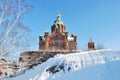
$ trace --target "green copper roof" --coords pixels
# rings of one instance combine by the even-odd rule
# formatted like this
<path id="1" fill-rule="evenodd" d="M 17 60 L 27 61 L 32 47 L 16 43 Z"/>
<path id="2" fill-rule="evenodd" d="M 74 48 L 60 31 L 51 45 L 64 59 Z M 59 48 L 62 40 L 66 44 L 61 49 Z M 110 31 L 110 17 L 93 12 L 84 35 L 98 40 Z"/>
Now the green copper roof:
<path id="1" fill-rule="evenodd" d="M 72 35 L 76 36 L 75 32 L 72 32 Z"/>
<path id="2" fill-rule="evenodd" d="M 42 36 L 42 33 L 40 33 L 40 36 Z"/>
<path id="3" fill-rule="evenodd" d="M 94 43 L 91 37 L 89 39 L 89 43 Z"/>
<path id="4" fill-rule="evenodd" d="M 61 19 L 61 14 L 59 12 L 57 15 L 56 21 L 55 19 L 54 24 L 63 24 L 62 20 Z"/>
<path id="5" fill-rule="evenodd" d="M 48 32 L 48 28 L 46 28 L 45 32 Z"/>

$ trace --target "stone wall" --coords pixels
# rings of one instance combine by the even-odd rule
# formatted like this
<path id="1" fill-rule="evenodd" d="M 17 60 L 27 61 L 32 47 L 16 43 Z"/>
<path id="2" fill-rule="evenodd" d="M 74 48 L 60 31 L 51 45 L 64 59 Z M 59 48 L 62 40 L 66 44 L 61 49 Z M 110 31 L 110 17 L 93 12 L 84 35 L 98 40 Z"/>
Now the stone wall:
<path id="1" fill-rule="evenodd" d="M 17 71 L 18 69 L 19 71 L 19 65 L 18 65 L 14 62 L 8 61 L 2 58 L 0 60 L 0 79 L 5 76 L 9 76 L 10 77 L 16 73 Z"/>
<path id="2" fill-rule="evenodd" d="M 59 51 L 57 52 L 58 51 L 54 52 L 50 51 L 52 52 L 48 51 L 26 51 L 28 52 L 24 52 L 20 54 L 19 62 L 21 67 L 25 67 L 30 68 L 35 65 L 41 64 L 43 62 L 48 61 L 46 60 L 52 57 L 57 54 L 66 54 L 70 52 L 60 52 Z"/>

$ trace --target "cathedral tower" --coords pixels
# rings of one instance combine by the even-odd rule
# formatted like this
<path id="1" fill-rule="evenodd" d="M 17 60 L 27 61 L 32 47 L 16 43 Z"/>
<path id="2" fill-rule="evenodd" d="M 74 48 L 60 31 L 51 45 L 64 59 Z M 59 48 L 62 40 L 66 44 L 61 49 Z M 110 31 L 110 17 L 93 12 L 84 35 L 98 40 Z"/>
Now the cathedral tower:
<path id="1" fill-rule="evenodd" d="M 66 27 L 63 22 L 62 22 L 60 13 L 58 13 L 56 19 L 51 27 L 51 34 L 49 34 L 48 30 L 46 33 L 45 31 L 44 37 L 40 36 L 39 39 L 39 50 L 49 51 L 53 50 L 51 51 L 63 51 L 61 50 L 68 51 L 73 51 L 77 50 L 77 46 L 76 48 L 77 44 L 77 36 L 73 34 L 69 37 L 68 34 L 67 30 L 66 32 Z"/>
<path id="2" fill-rule="evenodd" d="M 90 38 L 88 44 L 88 50 L 95 50 L 95 46 L 93 41 L 92 38 Z"/>
<path id="3" fill-rule="evenodd" d="M 59 12 L 57 15 L 56 21 L 55 19 L 53 26 L 52 24 L 51 30 L 52 34 L 55 30 L 57 30 L 62 33 L 66 32 L 66 27 L 63 23 L 61 19 L 61 16 Z"/>

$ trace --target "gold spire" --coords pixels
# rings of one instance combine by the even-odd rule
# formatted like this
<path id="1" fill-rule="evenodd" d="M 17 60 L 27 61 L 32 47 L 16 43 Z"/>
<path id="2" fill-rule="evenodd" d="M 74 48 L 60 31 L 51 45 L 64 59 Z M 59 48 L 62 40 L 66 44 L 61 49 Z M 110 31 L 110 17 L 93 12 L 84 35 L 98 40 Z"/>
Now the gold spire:
<path id="1" fill-rule="evenodd" d="M 47 26 L 45 32 L 48 32 L 48 29 Z"/>
<path id="2" fill-rule="evenodd" d="M 92 37 L 90 35 L 89 39 L 89 43 L 93 43 Z"/>
<path id="3" fill-rule="evenodd" d="M 56 16 L 57 16 L 56 21 L 55 19 L 54 24 L 63 24 L 62 20 L 61 19 L 61 14 L 58 12 Z"/>
<path id="4" fill-rule="evenodd" d="M 57 16 L 57 17 L 61 17 L 61 15 L 58 11 Z"/>
<path id="5" fill-rule="evenodd" d="M 42 33 L 40 33 L 40 36 L 42 36 Z"/>

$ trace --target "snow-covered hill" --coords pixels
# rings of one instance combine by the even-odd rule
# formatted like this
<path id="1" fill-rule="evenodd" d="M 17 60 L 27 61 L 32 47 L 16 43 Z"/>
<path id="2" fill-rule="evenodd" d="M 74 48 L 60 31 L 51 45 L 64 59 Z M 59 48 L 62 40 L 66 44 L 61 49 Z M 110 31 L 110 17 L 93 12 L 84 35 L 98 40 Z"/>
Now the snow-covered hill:
<path id="1" fill-rule="evenodd" d="M 25 73 L 12 78 L 5 78 L 2 80 L 120 80 L 120 76 L 119 78 L 120 72 L 120 50 L 112 50 L 108 49 L 110 50 L 102 50 L 90 51 L 75 53 L 73 53 L 65 55 L 59 54 L 45 62 L 36 67 L 33 67 L 32 69 L 25 71 Z"/>

